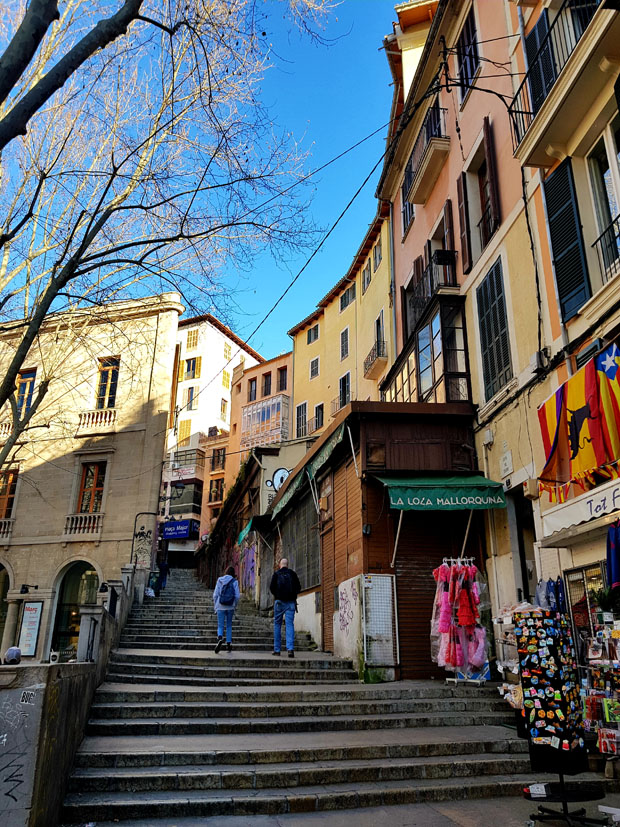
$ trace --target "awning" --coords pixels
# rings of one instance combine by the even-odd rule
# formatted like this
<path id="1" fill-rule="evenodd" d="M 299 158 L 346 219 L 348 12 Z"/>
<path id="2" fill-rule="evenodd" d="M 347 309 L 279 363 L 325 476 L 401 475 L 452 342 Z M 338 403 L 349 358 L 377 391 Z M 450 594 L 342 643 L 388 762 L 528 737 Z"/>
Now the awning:
<path id="1" fill-rule="evenodd" d="M 474 510 L 504 508 L 506 503 L 502 484 L 488 479 L 481 475 L 470 476 L 421 477 L 376 477 L 388 488 L 390 499 L 390 507 L 401 510 Z"/>
<path id="2" fill-rule="evenodd" d="M 344 422 L 334 432 L 326 441 L 314 457 L 296 474 L 295 478 L 287 482 L 287 487 L 281 498 L 273 508 L 272 515 L 273 520 L 281 512 L 299 489 L 305 477 L 305 471 L 311 481 L 320 469 L 327 461 L 338 444 L 342 441 L 344 432 Z"/>
<path id="3" fill-rule="evenodd" d="M 271 523 L 271 519 L 270 515 L 254 515 L 242 530 L 239 535 L 237 541 L 237 545 L 241 545 L 248 533 L 252 531 L 266 531 L 269 527 Z"/>

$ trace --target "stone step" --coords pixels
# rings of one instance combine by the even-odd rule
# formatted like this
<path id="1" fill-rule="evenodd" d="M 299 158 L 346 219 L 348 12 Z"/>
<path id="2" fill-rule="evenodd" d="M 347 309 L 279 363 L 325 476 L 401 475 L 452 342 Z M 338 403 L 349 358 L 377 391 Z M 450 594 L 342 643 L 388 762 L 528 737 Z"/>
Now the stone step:
<path id="1" fill-rule="evenodd" d="M 292 732 L 341 731 L 450 726 L 495 726 L 512 722 L 515 718 L 505 712 L 477 712 L 473 714 L 467 712 L 458 714 L 409 713 L 368 715 L 353 717 L 346 715 L 334 715 L 307 717 L 294 716 L 290 717 L 246 718 L 222 717 L 218 719 L 166 717 L 124 719 L 117 717 L 108 719 L 92 718 L 88 721 L 86 732 L 90 735 L 151 735 L 220 734 Z"/>
<path id="2" fill-rule="evenodd" d="M 362 762 L 351 760 L 316 761 L 300 767 L 295 763 L 274 763 L 266 765 L 222 765 L 215 767 L 201 765 L 163 766 L 152 768 L 95 768 L 75 770 L 70 777 L 69 792 L 133 792 L 187 790 L 200 790 L 291 789 L 304 786 L 368 782 L 384 783 L 389 781 L 412 779 L 446 779 L 463 777 L 525 773 L 530 769 L 529 755 L 496 754 L 491 756 L 454 756 L 414 758 L 393 758 Z"/>
<path id="3" fill-rule="evenodd" d="M 454 741 L 438 740 L 432 736 L 411 742 L 396 743 L 392 732 L 387 743 L 378 743 L 375 737 L 368 743 L 310 746 L 301 745 L 298 740 L 295 748 L 283 746 L 264 747 L 264 739 L 259 736 L 261 746 L 254 745 L 243 736 L 243 746 L 236 749 L 230 747 L 213 749 L 203 748 L 199 751 L 177 750 L 167 746 L 164 752 L 160 743 L 145 748 L 134 740 L 132 748 L 143 747 L 136 751 L 106 751 L 102 749 L 100 738 L 92 748 L 88 737 L 84 740 L 76 757 L 76 767 L 83 768 L 122 768 L 200 765 L 270 765 L 274 763 L 313 763 L 317 761 L 334 761 L 345 760 L 354 761 L 399 758 L 463 757 L 473 755 L 486 756 L 498 753 L 522 755 L 528 753 L 528 742 L 524 739 L 498 735 L 489 740 L 470 740 Z M 201 739 L 201 748 L 205 739 Z"/>
<path id="4" fill-rule="evenodd" d="M 140 642 L 122 637 L 120 643 L 130 648 L 150 650 L 157 649 L 168 650 L 172 648 L 184 651 L 189 651 L 199 649 L 213 649 L 215 643 L 215 639 L 209 638 L 202 641 L 198 638 L 191 642 L 164 641 L 160 642 L 152 641 Z M 236 641 L 233 637 L 233 646 L 241 650 L 257 652 L 270 652 L 273 647 L 273 642 L 242 642 Z M 313 648 L 307 643 L 296 644 L 295 649 L 298 651 L 313 651 Z"/>
<path id="5" fill-rule="evenodd" d="M 521 795 L 523 787 L 532 782 L 532 772 L 504 775 L 487 775 L 480 778 L 432 779 L 414 779 L 402 781 L 391 781 L 381 785 L 371 782 L 349 782 L 328 786 L 308 786 L 291 789 L 242 791 L 190 790 L 151 793 L 113 792 L 84 794 L 72 793 L 67 796 L 63 810 L 64 823 L 111 820 L 151 819 L 155 826 L 157 819 L 186 817 L 271 815 L 392 805 Z M 577 784 L 600 780 L 600 776 L 587 773 L 578 777 Z M 535 780 L 542 782 L 558 780 L 556 775 L 538 775 Z"/>
<path id="6" fill-rule="evenodd" d="M 344 716 L 393 715 L 403 713 L 435 715 L 441 713 L 486 714 L 490 712 L 505 713 L 506 703 L 499 698 L 496 702 L 468 699 L 464 700 L 410 699 L 347 700 L 318 702 L 300 701 L 289 703 L 270 701 L 266 702 L 257 698 L 255 702 L 205 702 L 180 701 L 164 704 L 153 702 L 96 702 L 91 707 L 91 720 L 112 719 L 154 719 L 163 720 L 183 718 L 229 718 L 242 719 L 267 718 L 292 718 Z"/>
<path id="7" fill-rule="evenodd" d="M 149 673 L 141 675 L 125 675 L 108 672 L 108 679 L 118 682 L 128 682 L 136 685 L 157 683 L 163 685 L 168 685 L 172 683 L 189 686 L 208 687 L 229 686 L 231 682 L 230 676 L 213 678 L 210 674 L 206 677 L 199 677 L 175 676 L 173 680 L 169 675 L 153 675 Z M 278 677 L 278 683 L 295 686 L 302 685 L 319 685 L 327 683 L 328 679 L 323 675 L 314 677 L 310 676 L 303 677 L 303 673 L 299 673 L 292 678 Z M 274 683 L 274 678 L 241 678 L 236 677 L 234 681 L 237 686 L 257 687 L 268 686 Z M 347 679 L 347 676 L 334 676 L 333 681 L 340 682 Z M 348 679 L 357 681 L 357 675 Z"/>
<path id="8" fill-rule="evenodd" d="M 481 702 L 487 698 L 487 703 L 500 704 L 500 708 L 506 708 L 495 691 L 481 692 L 476 695 L 458 688 L 439 685 L 435 688 L 404 686 L 398 682 L 381 685 L 355 684 L 335 685 L 331 687 L 310 689 L 285 689 L 276 685 L 271 690 L 267 689 L 254 694 L 231 686 L 224 689 L 180 689 L 172 685 L 167 688 L 137 689 L 113 683 L 109 679 L 98 688 L 95 697 L 95 702 L 129 703 L 134 702 L 170 703 L 179 702 L 244 703 L 250 696 L 254 704 L 277 703 L 338 702 L 357 700 L 401 700 L 422 699 L 433 703 L 435 699 L 458 699 L 459 703 Z"/>
<path id="9" fill-rule="evenodd" d="M 359 678 L 353 670 L 345 669 L 315 669 L 311 663 L 299 661 L 300 666 L 288 665 L 296 663 L 285 657 L 286 667 L 269 667 L 258 664 L 254 667 L 238 667 L 233 660 L 226 664 L 227 652 L 216 661 L 215 665 L 193 666 L 176 666 L 168 664 L 122 663 L 115 662 L 110 668 L 114 670 L 114 674 L 166 676 L 168 683 L 174 683 L 178 677 L 191 677 L 220 678 L 227 679 L 229 685 L 241 679 L 263 679 L 278 683 L 284 679 L 296 678 L 303 680 L 310 678 L 332 682 L 342 682 L 351 681 L 359 684 Z"/>
<path id="10" fill-rule="evenodd" d="M 186 630 L 179 632 L 171 632 L 167 629 L 162 629 L 159 635 L 152 633 L 143 633 L 124 630 L 122 636 L 123 640 L 134 640 L 142 642 L 163 642 L 169 641 L 174 643 L 201 639 L 208 642 L 217 640 L 217 627 L 212 629 L 206 630 Z M 239 629 L 236 635 L 233 629 L 233 639 L 250 643 L 254 642 L 259 643 L 273 641 L 273 634 L 265 632 L 261 634 L 248 634 Z M 295 635 L 295 643 L 303 643 L 307 645 L 310 639 L 308 635 Z"/>
<path id="11" fill-rule="evenodd" d="M 255 668 L 282 669 L 306 669 L 331 671 L 332 669 L 353 671 L 351 661 L 330 656 L 319 652 L 303 654 L 299 659 L 290 659 L 285 656 L 279 657 L 266 656 L 254 657 L 244 657 L 243 652 L 234 653 L 230 660 L 235 669 Z M 222 657 L 216 655 L 212 652 L 204 653 L 184 653 L 148 654 L 128 648 L 119 648 L 112 650 L 110 659 L 113 664 L 123 663 L 140 664 L 146 663 L 151 664 L 179 666 L 198 666 L 207 667 L 212 664 L 218 668 L 222 663 Z"/>

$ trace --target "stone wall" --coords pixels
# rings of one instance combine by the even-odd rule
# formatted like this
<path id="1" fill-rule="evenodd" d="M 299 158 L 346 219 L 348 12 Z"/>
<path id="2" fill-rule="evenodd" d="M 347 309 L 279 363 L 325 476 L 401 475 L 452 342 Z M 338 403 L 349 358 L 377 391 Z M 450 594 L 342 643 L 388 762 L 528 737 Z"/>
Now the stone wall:
<path id="1" fill-rule="evenodd" d="M 339 584 L 338 589 L 338 607 L 333 616 L 334 654 L 340 657 L 351 658 L 354 668 L 363 673 L 363 656 L 362 613 L 361 604 L 362 598 L 360 576 L 356 576 Z"/>

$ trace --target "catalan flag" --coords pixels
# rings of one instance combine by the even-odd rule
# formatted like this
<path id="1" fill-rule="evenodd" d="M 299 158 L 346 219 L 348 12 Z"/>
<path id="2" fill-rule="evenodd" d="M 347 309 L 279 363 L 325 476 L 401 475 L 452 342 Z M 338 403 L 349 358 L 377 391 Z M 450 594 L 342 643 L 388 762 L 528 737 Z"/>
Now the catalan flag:
<path id="1" fill-rule="evenodd" d="M 571 480 L 588 475 L 591 471 L 606 463 L 608 459 L 603 433 L 602 417 L 599 408 L 599 392 L 595 359 L 591 359 L 565 383 L 566 422 Z"/>
<path id="2" fill-rule="evenodd" d="M 603 433 L 609 461 L 620 460 L 620 349 L 614 344 L 609 347 L 595 358 L 599 390 L 600 406 Z"/>
<path id="3" fill-rule="evenodd" d="M 540 478 L 550 477 L 555 479 L 558 456 L 558 448 L 565 430 L 565 409 L 564 400 L 565 386 L 561 385 L 538 409 L 538 414 L 545 454 L 545 465 Z"/>

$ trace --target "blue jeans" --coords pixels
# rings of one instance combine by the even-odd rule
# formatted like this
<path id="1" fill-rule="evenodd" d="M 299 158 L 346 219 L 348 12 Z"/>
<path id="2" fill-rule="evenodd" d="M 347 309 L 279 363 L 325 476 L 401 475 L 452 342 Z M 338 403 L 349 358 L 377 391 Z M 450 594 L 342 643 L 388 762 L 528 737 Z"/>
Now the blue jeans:
<path id="1" fill-rule="evenodd" d="M 281 649 L 281 630 L 283 618 L 285 622 L 286 640 L 286 649 L 290 651 L 294 650 L 294 622 L 296 607 L 295 602 L 288 602 L 276 600 L 274 604 L 274 651 L 279 652 Z"/>
<path id="2" fill-rule="evenodd" d="M 218 626 L 218 639 L 224 636 L 224 626 L 226 629 L 226 643 L 232 643 L 232 623 L 235 609 L 217 610 Z"/>

